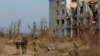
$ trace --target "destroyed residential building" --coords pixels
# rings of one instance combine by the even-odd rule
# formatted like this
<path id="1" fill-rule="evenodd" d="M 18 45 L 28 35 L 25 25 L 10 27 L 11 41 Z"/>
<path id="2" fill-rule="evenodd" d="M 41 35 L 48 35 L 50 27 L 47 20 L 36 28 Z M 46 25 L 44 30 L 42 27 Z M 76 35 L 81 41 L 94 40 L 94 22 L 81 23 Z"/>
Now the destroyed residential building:
<path id="1" fill-rule="evenodd" d="M 49 26 L 50 32 L 52 32 L 56 34 L 61 36 L 64 35 L 62 36 L 67 36 L 72 37 L 77 35 L 77 27 L 79 23 L 82 24 L 87 24 L 85 25 L 90 26 L 93 20 L 94 21 L 95 21 L 98 25 L 100 21 L 99 17 L 100 19 L 100 1 L 98 0 L 93 0 L 95 1 L 89 0 L 49 0 Z"/>

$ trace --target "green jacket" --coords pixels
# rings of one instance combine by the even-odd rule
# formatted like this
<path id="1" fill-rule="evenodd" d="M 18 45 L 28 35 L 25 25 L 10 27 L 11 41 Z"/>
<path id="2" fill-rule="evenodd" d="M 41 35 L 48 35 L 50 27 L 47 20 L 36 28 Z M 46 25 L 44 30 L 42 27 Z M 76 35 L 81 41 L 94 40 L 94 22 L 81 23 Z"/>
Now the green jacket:
<path id="1" fill-rule="evenodd" d="M 26 38 L 27 37 L 22 37 L 21 44 L 22 45 L 27 45 L 28 41 Z"/>

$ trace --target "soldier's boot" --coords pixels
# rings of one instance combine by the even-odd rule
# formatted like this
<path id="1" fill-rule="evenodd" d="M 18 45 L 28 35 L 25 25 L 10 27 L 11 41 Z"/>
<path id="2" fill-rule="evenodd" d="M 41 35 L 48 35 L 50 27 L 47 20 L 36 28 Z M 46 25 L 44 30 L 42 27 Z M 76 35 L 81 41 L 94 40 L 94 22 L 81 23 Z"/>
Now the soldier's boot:
<path id="1" fill-rule="evenodd" d="M 39 50 L 36 48 L 34 48 L 34 56 L 39 56 Z"/>

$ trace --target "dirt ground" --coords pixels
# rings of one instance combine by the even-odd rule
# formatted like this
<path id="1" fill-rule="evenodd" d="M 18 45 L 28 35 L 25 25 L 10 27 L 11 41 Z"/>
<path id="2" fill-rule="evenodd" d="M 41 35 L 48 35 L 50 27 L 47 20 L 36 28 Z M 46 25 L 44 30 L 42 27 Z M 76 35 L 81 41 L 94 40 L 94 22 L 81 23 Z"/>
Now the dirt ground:
<path id="1" fill-rule="evenodd" d="M 73 53 L 76 53 L 74 51 L 76 47 L 74 45 L 75 43 L 78 47 L 77 48 L 77 54 L 80 56 L 85 56 L 83 55 L 87 56 L 91 56 L 87 54 L 89 51 L 90 47 L 85 45 L 82 45 L 82 43 L 79 39 L 79 41 L 72 40 L 74 41 L 68 39 L 63 41 L 50 42 L 46 40 L 42 40 L 41 43 L 40 47 L 40 51 L 38 55 L 39 56 L 69 56 L 69 55 L 70 52 L 71 54 L 72 52 L 73 55 L 70 55 L 70 56 L 74 56 L 75 54 L 74 55 Z M 34 56 L 35 52 L 33 50 L 33 45 L 32 47 L 31 42 L 30 40 L 28 44 L 27 53 L 25 55 L 19 54 L 21 55 L 13 55 L 16 53 L 16 49 L 14 43 L 13 45 L 13 40 L 10 40 L 6 38 L 0 38 L 0 56 Z M 48 50 L 50 46 L 50 50 L 48 52 Z M 21 54 L 21 49 L 20 52 Z"/>

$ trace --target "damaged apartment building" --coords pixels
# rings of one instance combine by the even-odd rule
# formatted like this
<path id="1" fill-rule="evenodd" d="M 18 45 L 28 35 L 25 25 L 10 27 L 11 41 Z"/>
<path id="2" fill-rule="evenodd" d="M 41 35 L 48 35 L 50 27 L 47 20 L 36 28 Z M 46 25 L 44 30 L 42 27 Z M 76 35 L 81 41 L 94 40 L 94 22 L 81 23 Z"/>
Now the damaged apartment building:
<path id="1" fill-rule="evenodd" d="M 82 24 L 87 24 L 85 25 L 90 26 L 93 20 L 94 21 L 98 24 L 100 23 L 100 18 L 99 20 L 100 16 L 100 1 L 98 0 L 92 0 L 94 1 L 90 0 L 49 0 L 49 26 L 50 32 L 52 32 L 58 35 L 72 37 L 77 35 L 77 27 L 79 23 Z"/>

